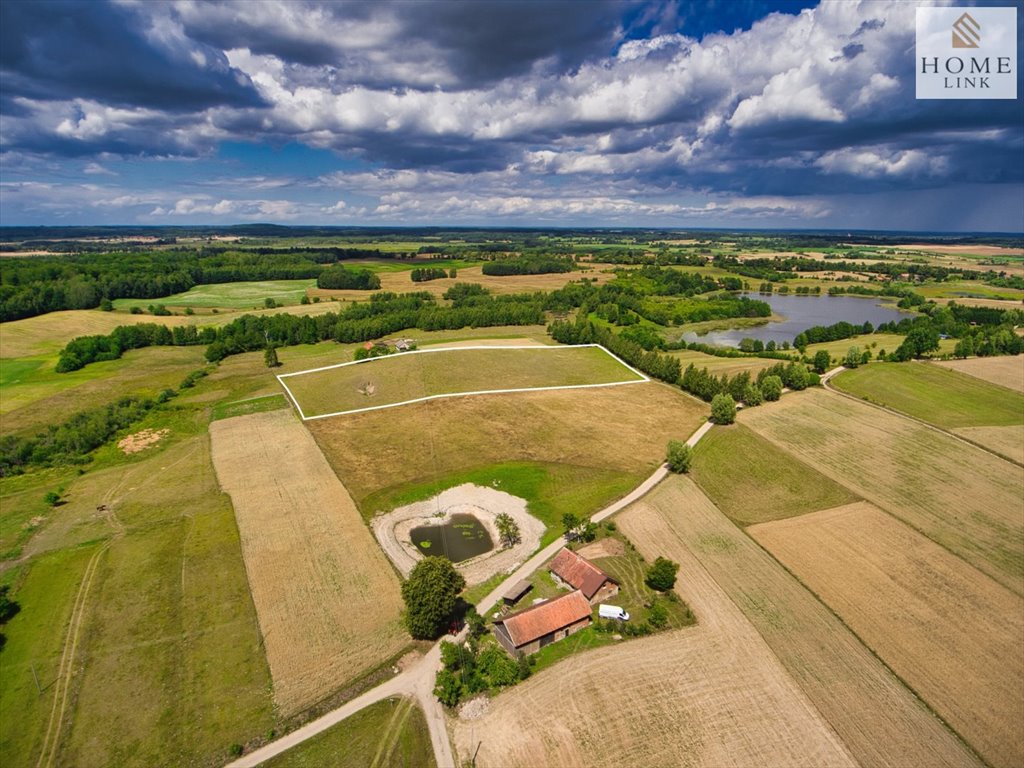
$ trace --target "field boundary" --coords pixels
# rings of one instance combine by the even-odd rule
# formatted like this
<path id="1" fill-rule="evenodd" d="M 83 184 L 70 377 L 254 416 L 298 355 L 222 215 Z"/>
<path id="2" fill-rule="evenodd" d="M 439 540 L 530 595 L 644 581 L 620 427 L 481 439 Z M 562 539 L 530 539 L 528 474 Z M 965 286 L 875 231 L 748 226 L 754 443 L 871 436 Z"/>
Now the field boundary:
<path id="1" fill-rule="evenodd" d="M 583 344 L 554 346 L 540 345 L 512 345 L 486 346 L 482 345 L 416 350 L 379 357 L 337 364 L 275 376 L 298 412 L 302 421 L 307 421 L 379 410 L 439 399 L 480 395 L 593 388 L 601 388 L 650 382 L 649 377 L 627 363 L 600 344 Z M 303 411 L 297 399 L 284 381 L 287 378 L 350 366 L 365 364 L 409 355 L 476 350 L 504 350 L 508 349 L 553 350 L 580 349 L 582 348 L 597 348 L 603 351 L 617 362 L 639 377 L 638 379 L 604 383 L 514 388 L 447 393 L 416 398 L 399 402 L 308 416 Z"/>

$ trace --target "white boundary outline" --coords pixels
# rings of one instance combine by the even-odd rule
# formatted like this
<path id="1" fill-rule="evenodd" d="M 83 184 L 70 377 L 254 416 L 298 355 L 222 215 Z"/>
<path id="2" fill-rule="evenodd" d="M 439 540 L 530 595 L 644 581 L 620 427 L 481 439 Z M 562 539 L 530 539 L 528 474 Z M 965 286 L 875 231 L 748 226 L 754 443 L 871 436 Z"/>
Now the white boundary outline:
<path id="1" fill-rule="evenodd" d="M 373 358 L 337 364 L 296 372 L 276 375 L 276 377 L 298 412 L 302 421 L 307 421 L 379 410 L 432 400 L 455 397 L 526 392 L 610 387 L 649 382 L 649 378 L 643 373 L 627 363 L 600 344 L 583 344 L 579 345 L 516 345 L 444 347 L 411 351 Z M 286 378 L 383 360 L 394 359 L 401 356 L 442 352 L 458 352 L 464 350 L 505 350 L 509 349 L 552 350 L 578 349 L 591 347 L 600 349 L 640 378 L 625 381 L 591 384 L 516 388 L 461 392 L 439 394 L 388 404 L 308 416 L 303 411 L 294 395 L 285 382 Z"/>

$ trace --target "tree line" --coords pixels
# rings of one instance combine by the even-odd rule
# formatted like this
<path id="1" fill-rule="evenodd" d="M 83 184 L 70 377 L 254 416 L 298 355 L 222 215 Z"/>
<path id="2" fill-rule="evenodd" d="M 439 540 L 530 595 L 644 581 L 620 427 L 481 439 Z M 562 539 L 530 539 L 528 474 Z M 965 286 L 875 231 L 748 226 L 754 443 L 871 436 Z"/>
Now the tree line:
<path id="1" fill-rule="evenodd" d="M 339 265 L 324 268 L 317 276 L 317 286 L 322 289 L 378 290 L 381 285 L 380 278 L 374 273 L 367 269 L 352 269 Z"/>
<path id="2" fill-rule="evenodd" d="M 575 262 L 570 257 L 552 256 L 537 254 L 529 254 L 507 258 L 503 258 L 484 263 L 482 267 L 482 273 L 491 276 L 527 275 L 554 273 L 567 273 L 576 269 Z"/>

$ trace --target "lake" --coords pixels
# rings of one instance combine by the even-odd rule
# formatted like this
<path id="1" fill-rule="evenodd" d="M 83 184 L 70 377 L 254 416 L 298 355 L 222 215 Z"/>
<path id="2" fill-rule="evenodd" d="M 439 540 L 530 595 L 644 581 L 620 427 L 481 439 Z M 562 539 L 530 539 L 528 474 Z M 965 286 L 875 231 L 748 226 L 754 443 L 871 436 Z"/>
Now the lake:
<path id="1" fill-rule="evenodd" d="M 875 327 L 887 322 L 900 320 L 910 315 L 897 309 L 894 300 L 882 301 L 874 297 L 834 296 L 759 295 L 750 293 L 747 297 L 764 301 L 772 307 L 773 313 L 785 317 L 783 321 L 772 321 L 759 326 L 712 331 L 702 335 L 695 332 L 684 333 L 682 339 L 687 342 L 696 342 L 725 347 L 738 347 L 743 337 L 759 340 L 765 343 L 775 341 L 777 345 L 787 341 L 791 343 L 796 335 L 812 326 L 827 326 L 843 321 L 859 325 L 869 321 Z"/>
<path id="2" fill-rule="evenodd" d="M 424 556 L 439 556 L 446 557 L 454 563 L 460 562 L 490 551 L 494 545 L 487 530 L 476 517 L 468 514 L 454 514 L 442 525 L 430 525 L 416 527 L 410 531 L 410 538 L 412 542 Z"/>

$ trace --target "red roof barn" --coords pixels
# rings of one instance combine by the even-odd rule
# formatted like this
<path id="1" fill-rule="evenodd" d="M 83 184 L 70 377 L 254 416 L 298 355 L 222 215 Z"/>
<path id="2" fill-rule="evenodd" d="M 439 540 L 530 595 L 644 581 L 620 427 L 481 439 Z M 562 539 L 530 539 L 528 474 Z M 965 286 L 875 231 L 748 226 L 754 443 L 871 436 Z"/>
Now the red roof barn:
<path id="1" fill-rule="evenodd" d="M 591 621 L 591 605 L 581 592 L 577 590 L 568 594 L 509 615 L 494 621 L 494 634 L 501 644 L 513 657 L 519 653 L 531 654 L 552 643 L 556 642 L 589 625 Z"/>
<path id="2" fill-rule="evenodd" d="M 582 592 L 591 604 L 607 599 L 618 593 L 618 583 L 601 569 L 571 550 L 563 548 L 550 563 L 549 570 L 556 580 Z"/>

